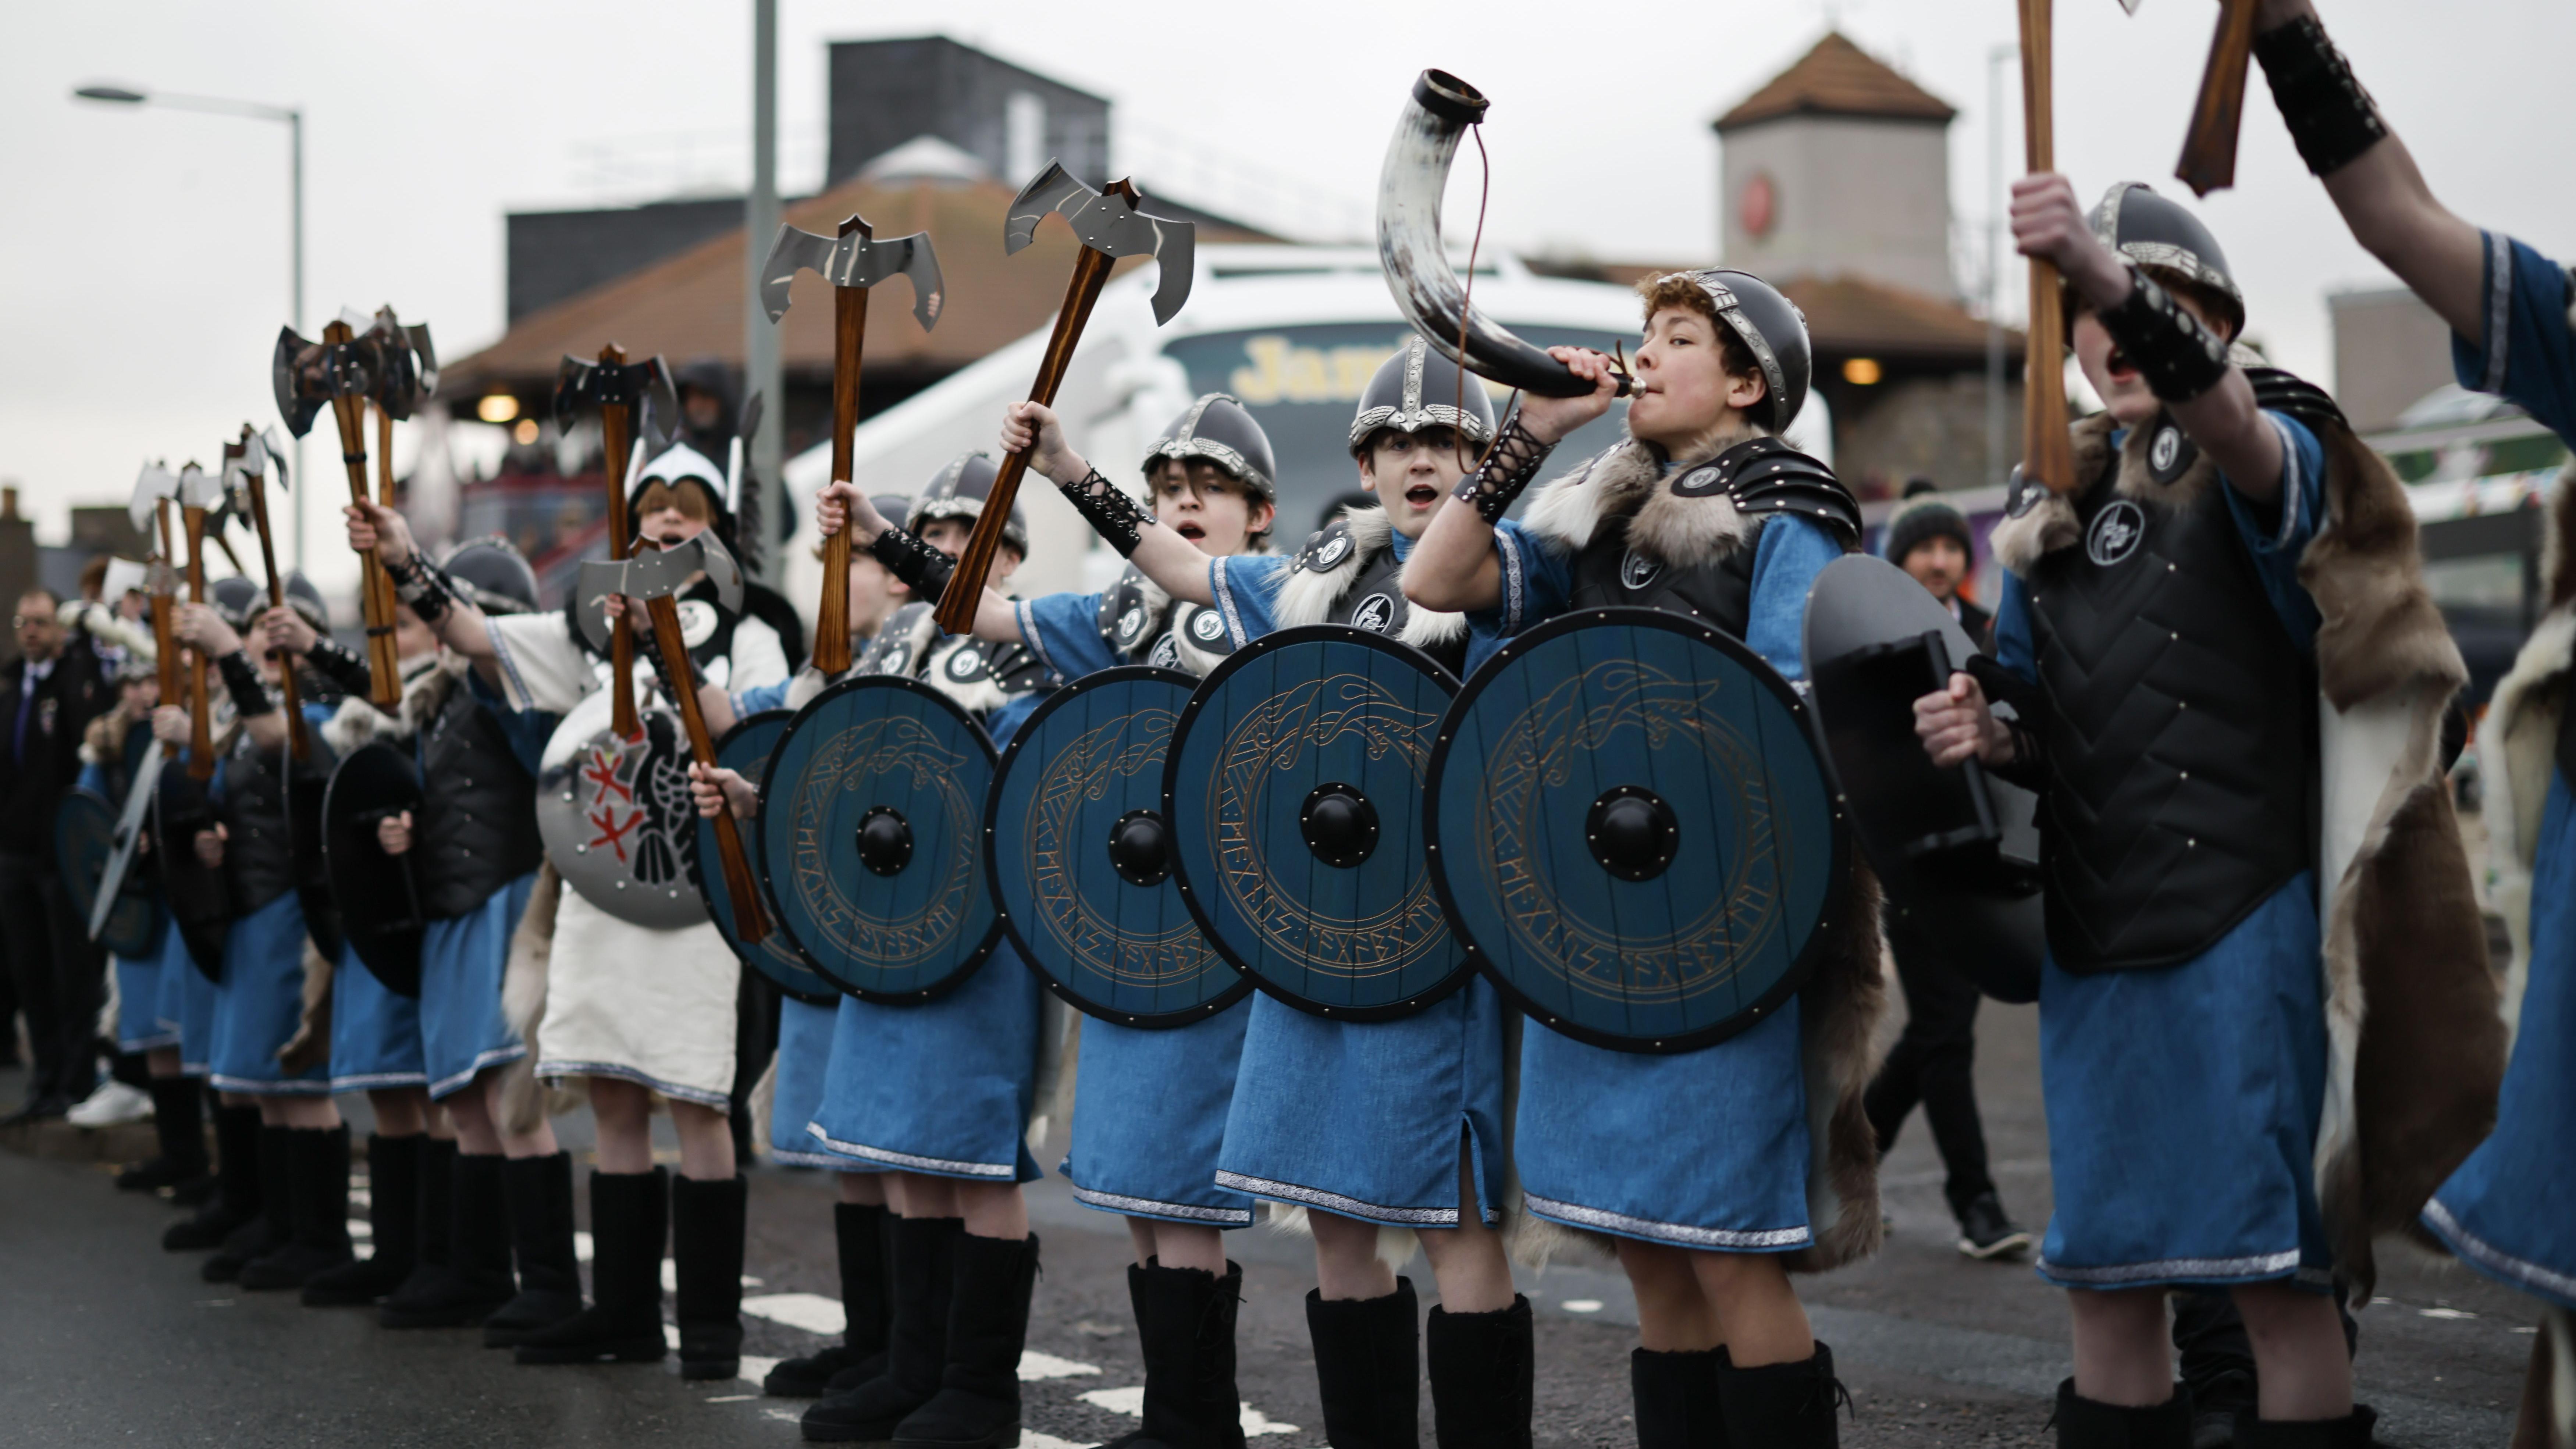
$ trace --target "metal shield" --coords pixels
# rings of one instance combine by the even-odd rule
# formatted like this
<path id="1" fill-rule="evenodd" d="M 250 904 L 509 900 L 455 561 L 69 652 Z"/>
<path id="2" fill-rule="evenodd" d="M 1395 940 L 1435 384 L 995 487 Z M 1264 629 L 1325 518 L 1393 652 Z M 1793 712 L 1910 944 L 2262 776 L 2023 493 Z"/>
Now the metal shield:
<path id="1" fill-rule="evenodd" d="M 832 981 L 817 971 L 787 934 L 772 929 L 757 946 L 746 946 L 736 934 L 733 904 L 726 890 L 704 891 L 712 920 L 736 955 L 793 998 L 814 1005 L 835 1005 L 841 993 Z M 764 776 L 769 757 L 792 716 L 784 709 L 764 711 L 740 719 L 717 743 L 717 764 L 735 771 L 756 785 Z M 773 920 L 779 914 L 760 859 L 760 835 L 756 829 L 742 832 L 755 875 L 761 877 L 764 902 Z M 713 823 L 701 817 L 697 824 L 696 859 L 703 863 L 717 860 L 718 850 Z"/>
<path id="2" fill-rule="evenodd" d="M 410 854 L 388 855 L 379 844 L 378 825 L 386 818 L 419 809 L 423 788 L 411 754 L 379 740 L 352 752 L 334 769 L 320 807 L 329 888 L 339 904 L 347 944 L 370 973 L 389 990 L 409 998 L 419 996 L 425 924 Z"/>
<path id="3" fill-rule="evenodd" d="M 1822 569 L 1809 590 L 1802 645 L 1821 739 L 1855 836 L 1887 893 L 1889 930 L 1909 950 L 1934 951 L 1989 995 L 2014 1004 L 2036 1001 L 2045 944 L 2037 860 L 2036 795 L 1982 771 L 1973 760 L 1949 769 L 1933 765 L 1914 730 L 1913 701 L 1942 687 L 1952 669 L 1964 669 L 1979 651 L 1947 609 L 1906 573 L 1881 559 L 1851 554 Z"/>
<path id="4" fill-rule="evenodd" d="M 115 843 L 119 812 L 113 804 L 92 791 L 76 788 L 65 795 L 57 809 L 54 825 L 55 854 L 64 888 L 81 920 L 89 920 Z M 97 943 L 127 960 L 143 959 L 151 952 L 165 916 L 158 895 L 137 874 L 129 873 L 116 903 L 111 906 Z"/>
<path id="5" fill-rule="evenodd" d="M 1440 909 L 1426 863 L 1423 794 L 1439 721 L 1456 686 L 1430 659 L 1386 637 L 1343 624 L 1280 630 L 1234 652 L 1206 677 L 1183 712 L 1165 773 L 1165 808 L 1176 828 L 1178 873 L 1186 901 L 1222 954 L 1277 998 L 1306 1011 L 1348 1021 L 1400 1017 L 1435 1002 L 1464 983 L 1474 966 Z"/>
<path id="6" fill-rule="evenodd" d="M 985 881 L 980 836 L 996 753 L 986 735 L 966 712 L 926 685 L 896 676 L 860 676 L 832 685 L 795 714 L 769 760 L 758 833 L 780 926 L 820 971 L 862 999 L 893 1004 L 924 1002 L 962 983 L 985 960 L 1000 937 L 1000 924 Z"/>
<path id="7" fill-rule="evenodd" d="M 218 819 L 204 786 L 190 777 L 185 769 L 164 769 L 159 775 L 152 818 L 154 837 L 152 844 L 164 900 L 194 964 L 210 981 L 221 981 L 225 941 L 232 915 L 232 897 L 223 868 L 206 866 L 195 856 L 195 834 L 215 828 Z"/>
<path id="8" fill-rule="evenodd" d="M 1740 642 L 1693 618 L 1654 609 L 1582 609 L 1512 640 L 1468 680 L 1442 724 L 1431 767 L 1431 852 L 1444 906 L 1477 962 L 1526 1014 L 1591 1045 L 1644 1053 L 1686 1052 L 1725 1039 L 1766 1019 L 1801 986 L 1847 877 L 1848 838 L 1809 730 L 1808 712 L 1789 683 Z"/>
<path id="9" fill-rule="evenodd" d="M 1242 998 L 1252 983 L 1214 951 L 1182 899 L 1172 867 L 1177 845 L 1162 805 L 1166 750 L 1195 681 L 1184 673 L 1146 667 L 1117 667 L 1089 675 L 1049 696 L 1017 731 L 997 770 L 985 820 L 986 867 L 1010 940 L 1057 994 L 1084 1013 L 1130 1027 L 1182 1026 L 1205 1018 Z"/>
<path id="10" fill-rule="evenodd" d="M 568 885 L 609 915 L 652 929 L 681 929 L 708 920 L 707 906 L 694 878 L 696 816 L 687 785 L 688 754 L 676 721 L 667 710 L 644 710 L 636 738 L 619 739 L 612 725 L 612 692 L 603 688 L 587 696 L 562 718 L 541 756 L 536 815 L 547 855 Z"/>

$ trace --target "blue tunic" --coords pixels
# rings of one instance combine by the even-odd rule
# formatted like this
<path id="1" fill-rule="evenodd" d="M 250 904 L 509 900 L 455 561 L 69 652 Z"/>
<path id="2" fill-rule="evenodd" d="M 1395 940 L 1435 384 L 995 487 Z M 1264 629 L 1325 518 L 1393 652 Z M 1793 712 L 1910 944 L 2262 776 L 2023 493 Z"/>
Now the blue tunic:
<path id="1" fill-rule="evenodd" d="M 2316 889 L 2312 871 L 2285 885 L 2199 957 L 2171 968 L 2077 975 L 2046 961 L 2041 986 L 2041 1046 L 2055 1208 L 2037 1267 L 2041 1277 L 2060 1286 L 2105 1289 L 2179 1283 L 2220 1284 L 2289 1278 L 2305 1287 L 2326 1287 L 2331 1258 L 2313 1189 L 2313 1160 L 2328 1062 Z M 2312 652 L 2320 614 L 2295 574 L 2299 557 L 2324 520 L 2323 448 L 2311 431 L 2283 414 L 2267 413 L 2285 445 L 2280 504 L 2266 519 L 2228 483 L 2224 496 L 2280 626 L 2302 652 Z M 1994 626 L 1997 662 L 2036 680 L 2028 588 L 2008 571 Z"/>
<path id="2" fill-rule="evenodd" d="M 1813 1241 L 1806 1205 L 1810 1161 L 1798 1004 L 1794 1000 L 1773 1019 L 1709 1048 L 1668 1055 L 1629 1053 L 1582 1044 L 1534 1021 L 1523 1024 L 1515 1153 L 1528 1208 L 1538 1216 L 1618 1236 L 1700 1250 L 1770 1252 L 1796 1250 Z M 1815 576 L 1843 552 L 1835 537 L 1802 517 L 1777 513 L 1758 534 L 1744 642 L 1788 679 L 1803 678 L 1801 637 L 1806 596 Z M 1505 588 L 1496 608 L 1469 614 L 1471 671 L 1518 631 L 1567 610 L 1572 599 L 1574 554 L 1516 521 L 1495 528 Z"/>
<path id="3" fill-rule="evenodd" d="M 2472 1267 L 2567 1309 L 2576 1310 L 2576 1151 L 2569 1125 L 2576 1122 L 2576 904 L 2576 809 L 2565 774 L 2553 770 L 2533 865 L 2527 974 L 2513 1049 L 2502 1087 L 2496 1129 L 2429 1201 L 2422 1220 Z M 2503 394 L 2576 446 L 2576 325 L 2569 317 L 2569 273 L 2523 244 L 2488 233 L 2486 335 L 2476 343 L 2454 336 L 2454 365 L 2464 386 Z"/>
<path id="4" fill-rule="evenodd" d="M 196 965 L 175 922 L 164 932 L 159 953 L 157 1020 L 177 1033 L 183 1075 L 200 1078 L 210 1075 L 216 986 Z"/>
<path id="5" fill-rule="evenodd" d="M 533 893 L 534 872 L 516 879 L 465 915 L 428 921 L 423 935 L 421 995 L 417 1003 L 425 1066 L 432 1098 L 444 1098 L 468 1087 L 482 1070 L 526 1057 L 528 1050 L 508 1024 L 501 1004 L 510 941 Z"/>
<path id="6" fill-rule="evenodd" d="M 225 943 L 223 976 L 215 991 L 209 1064 L 212 1083 L 220 1091 L 258 1095 L 323 1095 L 332 1090 L 327 1061 L 290 1075 L 275 1055 L 294 1035 L 301 1022 L 306 926 L 299 899 L 289 891 L 229 925 Z"/>
<path id="7" fill-rule="evenodd" d="M 836 1004 L 816 1005 L 791 997 L 781 998 L 769 1128 L 772 1160 L 783 1165 L 861 1172 L 880 1170 L 875 1165 L 822 1149 L 807 1129 L 823 1104 L 837 1014 Z"/>
<path id="8" fill-rule="evenodd" d="M 151 947 L 140 958 L 114 957 L 118 993 L 117 1042 L 119 1052 L 132 1053 L 179 1046 L 180 1028 L 175 1016 L 164 1016 L 162 1002 L 164 991 L 163 966 L 178 930 L 165 917 Z"/>
<path id="9" fill-rule="evenodd" d="M 329 1068 L 331 1088 L 335 1093 L 426 1086 L 429 1080 L 423 1058 L 421 1002 L 388 990 L 345 945 L 334 971 Z"/>

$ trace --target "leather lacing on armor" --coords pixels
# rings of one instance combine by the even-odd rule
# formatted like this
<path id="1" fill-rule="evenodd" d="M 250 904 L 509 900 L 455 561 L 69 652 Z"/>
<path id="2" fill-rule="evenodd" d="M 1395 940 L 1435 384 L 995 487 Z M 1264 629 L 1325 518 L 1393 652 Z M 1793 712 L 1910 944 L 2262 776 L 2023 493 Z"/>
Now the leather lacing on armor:
<path id="1" fill-rule="evenodd" d="M 1105 477 L 1094 467 L 1076 482 L 1057 484 L 1062 494 L 1102 539 L 1123 558 L 1132 556 L 1141 543 L 1142 529 L 1156 522 L 1152 513 Z"/>
<path id="2" fill-rule="evenodd" d="M 1476 467 L 1462 478 L 1453 493 L 1453 498 L 1474 508 L 1489 526 L 1503 516 L 1535 477 L 1555 446 L 1538 439 L 1523 423 L 1521 409 L 1516 398 L 1497 431 L 1494 441 Z"/>

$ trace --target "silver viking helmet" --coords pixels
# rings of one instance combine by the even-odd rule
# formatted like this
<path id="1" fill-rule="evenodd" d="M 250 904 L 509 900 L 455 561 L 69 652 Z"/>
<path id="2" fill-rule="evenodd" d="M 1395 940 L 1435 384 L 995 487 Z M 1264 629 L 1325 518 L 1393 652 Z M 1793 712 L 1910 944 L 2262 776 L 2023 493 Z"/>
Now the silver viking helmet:
<path id="1" fill-rule="evenodd" d="M 2181 283 L 2209 301 L 2229 326 L 2231 337 L 2242 333 L 2246 317 L 2245 302 L 2220 246 L 2205 224 L 2175 201 L 2160 196 L 2144 183 L 2124 181 L 2110 187 L 2087 217 L 2091 231 L 2106 246 L 2161 280 Z M 2074 308 L 2066 311 L 2071 328 Z"/>
<path id="2" fill-rule="evenodd" d="M 524 557 L 506 538 L 496 535 L 461 542 L 448 552 L 441 565 L 454 584 L 488 616 L 535 612 L 539 606 L 539 587 L 536 575 Z"/>
<path id="3" fill-rule="evenodd" d="M 1379 366 L 1364 390 L 1350 432 L 1349 447 L 1354 456 L 1364 455 L 1375 432 L 1388 428 L 1414 435 L 1435 426 L 1453 427 L 1465 441 L 1481 446 L 1491 440 L 1496 425 L 1491 400 L 1481 380 L 1464 379 L 1457 364 L 1433 352 L 1419 332 L 1410 334 L 1396 353 Z"/>
<path id="4" fill-rule="evenodd" d="M 1811 388 L 1812 348 L 1803 312 L 1780 291 L 1752 273 L 1729 269 L 1704 269 L 1671 275 L 1686 276 L 1706 294 L 1720 322 L 1734 333 L 1754 357 L 1764 376 L 1768 406 L 1759 420 L 1775 435 L 1784 435 L 1801 410 Z"/>
<path id="5" fill-rule="evenodd" d="M 716 521 L 730 533 L 730 521 L 736 504 L 726 472 L 697 450 L 683 442 L 676 443 L 645 464 L 629 489 L 628 504 L 631 512 L 647 487 L 656 481 L 675 486 L 683 481 L 695 481 L 704 489 L 714 509 Z"/>
<path id="6" fill-rule="evenodd" d="M 917 499 L 895 512 L 886 513 L 881 500 L 878 509 L 890 520 L 916 533 L 930 522 L 955 519 L 971 522 L 978 519 L 999 469 L 988 453 L 978 450 L 961 455 L 942 467 Z M 1015 504 L 1003 534 L 1004 544 L 1026 558 L 1030 547 L 1024 516 Z"/>
<path id="7" fill-rule="evenodd" d="M 1163 461 L 1201 459 L 1214 463 L 1265 500 L 1276 502 L 1276 467 L 1272 446 L 1260 424 L 1238 399 L 1221 392 L 1200 396 L 1157 438 L 1141 464 L 1149 479 Z"/>
<path id="8" fill-rule="evenodd" d="M 246 576 L 235 575 L 213 581 L 208 587 L 208 603 L 236 632 L 248 632 L 269 606 L 267 588 Z M 283 579 L 286 602 L 316 630 L 329 633 L 327 609 L 318 588 L 300 571 L 292 571 Z"/>

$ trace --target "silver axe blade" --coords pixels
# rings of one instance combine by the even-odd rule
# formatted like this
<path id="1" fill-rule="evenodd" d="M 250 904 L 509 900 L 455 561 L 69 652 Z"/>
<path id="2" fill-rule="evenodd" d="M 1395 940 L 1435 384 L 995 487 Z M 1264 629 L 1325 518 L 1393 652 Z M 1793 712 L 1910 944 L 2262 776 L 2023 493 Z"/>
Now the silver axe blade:
<path id="1" fill-rule="evenodd" d="M 157 543 L 157 534 L 154 527 L 159 499 L 178 497 L 178 477 L 162 463 L 147 463 L 141 469 L 129 502 L 129 519 L 136 529 Z"/>
<path id="2" fill-rule="evenodd" d="M 389 417 L 406 421 L 423 401 L 435 392 L 439 374 L 427 324 L 402 325 L 389 305 L 379 309 L 361 328 L 363 338 L 374 348 L 378 360 L 377 385 L 372 394 Z"/>
<path id="3" fill-rule="evenodd" d="M 926 332 L 935 326 L 945 297 L 941 272 L 927 232 L 879 240 L 863 222 L 847 236 L 827 237 L 782 223 L 762 271 L 760 298 L 773 324 L 779 320 L 790 306 L 790 283 L 797 270 L 812 270 L 836 287 L 868 288 L 901 274 L 911 282 L 914 295 L 913 315 Z"/>
<path id="4" fill-rule="evenodd" d="M 312 342 L 288 327 L 282 327 L 272 354 L 272 386 L 279 413 L 289 432 L 299 439 L 308 433 L 319 410 L 335 396 L 372 393 L 376 385 L 374 366 L 377 354 L 364 337 L 373 320 L 344 311 L 343 321 L 351 320 L 360 335 L 345 343 L 329 345 Z"/>
<path id="5" fill-rule="evenodd" d="M 1150 255 L 1156 258 L 1160 275 L 1152 303 L 1158 325 L 1168 323 L 1184 304 L 1194 284 L 1195 224 L 1144 214 L 1119 196 L 1105 194 L 1084 184 L 1053 161 L 1017 195 L 1006 220 L 1005 254 L 1014 254 L 1029 245 L 1042 218 L 1051 211 L 1063 214 L 1083 244 L 1110 257 Z"/>
<path id="6" fill-rule="evenodd" d="M 225 498 L 225 486 L 221 475 L 207 475 L 198 465 L 189 464 L 179 473 L 177 495 L 182 506 L 212 509 L 221 505 Z"/>
<path id="7" fill-rule="evenodd" d="M 114 602 L 128 592 L 150 592 L 152 565 L 147 561 L 130 560 L 119 557 L 111 557 L 102 585 L 101 599 L 112 607 Z"/>
<path id="8" fill-rule="evenodd" d="M 585 560 L 579 569 L 576 615 L 585 638 L 603 653 L 609 647 L 610 633 L 602 601 L 613 594 L 641 600 L 680 593 L 701 572 L 716 586 L 719 604 L 730 613 L 740 611 L 744 582 L 737 562 L 711 531 L 703 531 L 691 539 L 666 548 L 641 550 L 626 560 Z M 639 620 L 637 628 L 650 628 Z"/>
<path id="9" fill-rule="evenodd" d="M 670 370 L 661 355 L 613 367 L 566 354 L 561 360 L 551 406 L 560 433 L 569 433 L 584 405 L 642 407 L 643 417 L 633 419 L 638 439 L 675 434 L 679 425 L 676 389 Z"/>
<path id="10" fill-rule="evenodd" d="M 147 746 L 119 815 L 113 839 L 113 847 L 104 870 L 88 924 L 88 938 L 96 941 L 117 901 L 142 834 L 143 821 L 153 799 L 166 756 L 162 742 L 155 737 Z"/>

